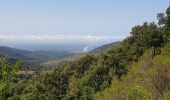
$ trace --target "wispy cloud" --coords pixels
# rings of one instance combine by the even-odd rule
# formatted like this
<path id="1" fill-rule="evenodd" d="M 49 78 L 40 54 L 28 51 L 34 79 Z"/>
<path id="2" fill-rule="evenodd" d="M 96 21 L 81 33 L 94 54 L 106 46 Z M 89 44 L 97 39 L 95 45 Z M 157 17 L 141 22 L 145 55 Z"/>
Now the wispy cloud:
<path id="1" fill-rule="evenodd" d="M 0 41 L 1 45 L 3 43 L 9 44 L 7 43 L 12 44 L 12 43 L 19 44 L 29 43 L 32 44 L 47 44 L 51 43 L 55 44 L 68 43 L 85 43 L 89 44 L 99 41 L 109 41 L 113 40 L 114 41 L 123 39 L 125 37 L 120 37 L 104 35 L 96 35 L 98 36 L 94 35 L 66 35 L 58 34 L 42 35 L 10 35 L 0 34 Z"/>

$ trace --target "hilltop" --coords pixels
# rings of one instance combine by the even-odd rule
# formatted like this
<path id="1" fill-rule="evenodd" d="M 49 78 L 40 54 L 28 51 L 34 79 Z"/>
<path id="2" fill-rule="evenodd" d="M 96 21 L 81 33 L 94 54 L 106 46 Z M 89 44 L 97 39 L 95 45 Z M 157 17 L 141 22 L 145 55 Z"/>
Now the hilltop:
<path id="1" fill-rule="evenodd" d="M 38 63 L 47 61 L 58 58 L 61 58 L 66 56 L 71 55 L 71 53 L 62 51 L 57 51 L 59 52 L 55 51 L 34 51 L 22 50 L 8 47 L 4 46 L 0 46 L 0 55 L 3 55 L 10 58 L 14 58 L 18 59 L 22 61 L 33 63 Z"/>

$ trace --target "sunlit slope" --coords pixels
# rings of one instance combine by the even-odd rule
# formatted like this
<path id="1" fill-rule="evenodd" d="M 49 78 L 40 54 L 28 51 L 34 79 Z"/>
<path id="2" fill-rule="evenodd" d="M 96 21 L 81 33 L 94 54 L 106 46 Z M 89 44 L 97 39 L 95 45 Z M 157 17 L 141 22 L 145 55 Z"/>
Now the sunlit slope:
<path id="1" fill-rule="evenodd" d="M 129 64 L 129 69 L 127 75 L 123 77 L 119 80 L 115 79 L 112 80 L 112 85 L 103 91 L 96 94 L 95 93 L 94 99 L 97 100 L 118 100 L 130 98 L 132 100 L 139 98 L 138 99 L 153 100 L 158 99 L 155 97 L 159 97 L 159 99 L 168 100 L 168 97 L 170 97 L 170 93 L 169 89 L 170 85 L 170 48 L 167 46 L 161 49 L 161 51 L 162 53 L 158 55 L 153 58 L 151 56 L 151 50 L 146 51 L 143 56 L 142 56 L 138 62 L 133 62 L 130 66 Z"/>

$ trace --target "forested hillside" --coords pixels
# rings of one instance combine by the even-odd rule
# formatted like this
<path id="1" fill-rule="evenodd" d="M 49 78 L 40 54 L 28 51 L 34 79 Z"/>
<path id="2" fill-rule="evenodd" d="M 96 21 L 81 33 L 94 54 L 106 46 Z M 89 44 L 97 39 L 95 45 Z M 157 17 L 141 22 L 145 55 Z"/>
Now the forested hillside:
<path id="1" fill-rule="evenodd" d="M 13 58 L 18 59 L 24 62 L 31 63 L 39 63 L 55 59 L 64 57 L 73 54 L 65 51 L 33 51 L 23 50 L 11 48 L 10 47 L 0 46 L 0 55 L 3 55 L 9 58 Z"/>
<path id="2" fill-rule="evenodd" d="M 89 52 L 92 53 L 98 53 L 107 51 L 112 48 L 114 47 L 112 46 L 115 46 L 121 43 L 122 42 L 112 42 L 114 43 L 110 43 L 99 47 Z"/>
<path id="3" fill-rule="evenodd" d="M 54 70 L 48 70 L 42 71 L 40 75 L 33 77 L 29 80 L 25 80 L 15 81 L 10 80 L 10 84 L 8 84 L 8 87 L 0 87 L 1 91 L 1 98 L 5 100 L 7 99 L 12 100 L 94 100 L 157 100 L 170 100 L 170 7 L 166 10 L 166 14 L 161 13 L 157 15 L 158 23 L 152 22 L 145 22 L 141 25 L 137 25 L 133 27 L 129 37 L 125 39 L 119 44 L 110 49 L 106 52 L 102 52 L 98 54 L 88 54 L 77 61 L 73 63 L 56 67 Z M 7 79 L 5 78 L 0 81 L 1 83 L 5 83 Z M 8 75 L 4 74 L 0 76 L 4 77 Z M 1 70 L 5 72 L 7 70 Z"/>

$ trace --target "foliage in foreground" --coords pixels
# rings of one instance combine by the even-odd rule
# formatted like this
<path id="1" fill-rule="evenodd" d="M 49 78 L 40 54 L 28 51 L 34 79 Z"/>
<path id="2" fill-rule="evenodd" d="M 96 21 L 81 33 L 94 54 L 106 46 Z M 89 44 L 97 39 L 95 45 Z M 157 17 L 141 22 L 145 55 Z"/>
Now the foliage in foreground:
<path id="1" fill-rule="evenodd" d="M 87 55 L 75 63 L 68 65 L 58 67 L 54 70 L 50 71 L 44 71 L 40 76 L 34 77 L 30 80 L 22 81 L 15 83 L 11 83 L 10 87 L 5 92 L 10 93 L 9 99 L 13 99 L 30 100 L 56 100 L 65 99 L 72 100 L 79 99 L 88 100 L 92 99 L 101 100 L 152 100 L 161 99 L 166 100 L 170 99 L 170 55 L 169 36 L 170 22 L 169 24 L 170 17 L 170 13 L 167 9 L 167 17 L 160 13 L 158 16 L 159 21 L 158 25 L 153 22 L 149 23 L 146 22 L 142 25 L 138 25 L 132 28 L 131 36 L 127 37 L 122 43 L 103 53 L 95 55 Z"/>
<path id="2" fill-rule="evenodd" d="M 96 94 L 95 93 L 94 99 L 99 100 L 114 100 L 112 99 L 119 100 L 123 99 L 136 100 L 158 100 L 156 99 L 163 100 L 169 100 L 170 98 L 170 54 L 169 52 L 170 48 L 168 47 L 164 47 L 163 49 L 162 47 L 162 52 L 165 52 L 158 55 L 152 59 L 149 51 L 144 54 L 138 62 L 135 62 L 131 64 L 127 75 L 121 78 L 121 80 L 117 80 L 113 79 L 112 81 L 112 85 L 108 88 L 103 91 Z"/>
<path id="3" fill-rule="evenodd" d="M 9 88 L 9 86 L 11 81 L 16 72 L 19 68 L 20 64 L 19 62 L 16 62 L 14 65 L 13 62 L 6 58 L 2 56 L 0 58 L 0 99 L 7 99 L 9 94 L 7 94 L 9 93 L 5 91 Z M 11 61 L 9 62 L 7 61 Z"/>

